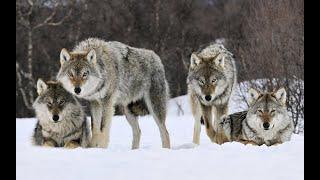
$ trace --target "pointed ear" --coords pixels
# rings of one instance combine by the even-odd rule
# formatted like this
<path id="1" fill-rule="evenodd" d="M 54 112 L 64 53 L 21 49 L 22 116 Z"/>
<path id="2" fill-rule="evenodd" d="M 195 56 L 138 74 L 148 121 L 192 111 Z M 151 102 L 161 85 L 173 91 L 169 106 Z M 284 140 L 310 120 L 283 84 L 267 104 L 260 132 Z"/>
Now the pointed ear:
<path id="1" fill-rule="evenodd" d="M 252 88 L 250 88 L 249 91 L 249 95 L 248 102 L 250 106 L 259 96 L 260 94 L 260 92 Z"/>
<path id="2" fill-rule="evenodd" d="M 194 53 L 192 53 L 191 58 L 190 67 L 193 68 L 199 65 L 201 61 L 201 59 Z"/>
<path id="3" fill-rule="evenodd" d="M 42 94 L 47 88 L 47 84 L 41 79 L 38 79 L 37 84 L 37 91 L 38 95 Z"/>
<path id="4" fill-rule="evenodd" d="M 215 61 L 216 66 L 220 66 L 220 67 L 224 68 L 225 60 L 225 56 L 223 55 L 221 56 L 217 56 L 214 61 Z"/>
<path id="5" fill-rule="evenodd" d="M 69 61 L 71 56 L 70 55 L 68 51 L 64 48 L 61 50 L 60 56 L 60 60 L 61 66 L 66 62 Z"/>
<path id="6" fill-rule="evenodd" d="M 279 100 L 284 106 L 286 102 L 286 91 L 283 87 L 277 90 L 277 91 L 273 93 L 277 100 Z"/>
<path id="7" fill-rule="evenodd" d="M 88 62 L 93 63 L 95 64 L 97 60 L 96 59 L 96 52 L 93 48 L 92 51 L 91 49 L 87 55 L 87 58 Z"/>

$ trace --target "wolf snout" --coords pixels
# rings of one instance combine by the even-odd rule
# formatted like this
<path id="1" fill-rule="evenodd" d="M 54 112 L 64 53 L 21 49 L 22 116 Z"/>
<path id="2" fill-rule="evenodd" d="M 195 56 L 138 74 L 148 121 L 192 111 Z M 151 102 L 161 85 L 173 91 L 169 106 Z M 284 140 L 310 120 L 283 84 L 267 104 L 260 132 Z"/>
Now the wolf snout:
<path id="1" fill-rule="evenodd" d="M 76 87 L 74 90 L 74 91 L 77 95 L 80 94 L 81 90 L 81 88 L 80 87 Z"/>
<path id="2" fill-rule="evenodd" d="M 267 130 L 269 129 L 270 124 L 268 122 L 264 122 L 263 125 L 264 129 Z"/>
<path id="3" fill-rule="evenodd" d="M 206 101 L 210 101 L 212 99 L 211 95 L 206 95 L 205 98 Z"/>
<path id="4" fill-rule="evenodd" d="M 59 116 L 57 115 L 53 115 L 52 117 L 53 121 L 57 122 L 59 120 Z"/>

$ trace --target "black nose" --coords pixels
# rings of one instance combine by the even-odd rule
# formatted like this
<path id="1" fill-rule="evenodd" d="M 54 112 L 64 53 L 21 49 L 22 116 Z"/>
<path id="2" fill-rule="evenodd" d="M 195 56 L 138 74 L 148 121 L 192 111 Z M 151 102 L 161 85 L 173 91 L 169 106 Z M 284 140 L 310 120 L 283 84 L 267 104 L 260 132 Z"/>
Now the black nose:
<path id="1" fill-rule="evenodd" d="M 53 115 L 52 119 L 55 121 L 58 121 L 59 120 L 59 116 L 57 115 Z"/>
<path id="2" fill-rule="evenodd" d="M 75 93 L 78 94 L 81 92 L 81 88 L 80 87 L 76 87 L 74 90 Z"/>
<path id="3" fill-rule="evenodd" d="M 210 96 L 212 95 L 206 95 L 205 98 L 207 101 L 210 101 L 212 97 Z"/>
<path id="4" fill-rule="evenodd" d="M 264 129 L 268 129 L 270 125 L 268 122 L 267 122 L 263 123 L 263 125 Z"/>

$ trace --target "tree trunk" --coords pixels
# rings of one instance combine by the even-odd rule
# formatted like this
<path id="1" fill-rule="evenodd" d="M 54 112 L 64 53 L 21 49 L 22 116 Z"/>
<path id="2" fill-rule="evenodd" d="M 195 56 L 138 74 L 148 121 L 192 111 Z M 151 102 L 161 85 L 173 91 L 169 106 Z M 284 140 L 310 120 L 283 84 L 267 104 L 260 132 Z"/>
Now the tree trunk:
<path id="1" fill-rule="evenodd" d="M 32 28 L 29 28 L 28 31 L 28 50 L 27 54 L 28 68 L 28 73 L 30 80 L 33 80 L 32 74 L 33 74 L 32 64 L 33 58 L 33 32 Z"/>

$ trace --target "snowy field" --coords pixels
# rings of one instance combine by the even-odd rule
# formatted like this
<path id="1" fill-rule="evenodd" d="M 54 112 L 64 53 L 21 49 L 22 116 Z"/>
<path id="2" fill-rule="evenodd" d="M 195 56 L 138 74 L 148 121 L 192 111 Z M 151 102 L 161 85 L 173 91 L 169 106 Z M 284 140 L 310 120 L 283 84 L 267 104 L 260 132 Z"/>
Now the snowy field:
<path id="1" fill-rule="evenodd" d="M 79 148 L 71 150 L 56 148 L 45 148 L 32 146 L 30 141 L 33 129 L 36 123 L 35 119 L 16 119 L 16 179 L 21 180 L 96 180 L 190 180 L 284 180 L 302 180 L 304 176 L 304 136 L 293 135 L 292 141 L 273 147 L 245 145 L 236 142 L 219 145 L 211 143 L 205 132 L 204 126 L 202 127 L 200 147 L 192 144 L 193 120 L 186 96 L 181 96 L 170 101 L 167 125 L 171 140 L 172 149 L 161 149 L 161 142 L 158 129 L 151 116 L 140 117 L 139 121 L 142 134 L 140 150 L 130 150 L 132 137 L 130 126 L 123 116 L 114 116 L 112 124 L 109 148 L 105 149 L 92 148 L 88 149 Z M 176 101 L 182 104 L 184 115 L 178 115 Z M 232 113 L 235 108 L 231 108 Z"/>

